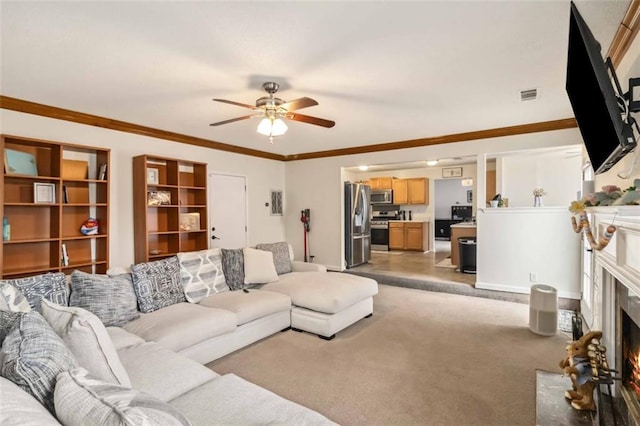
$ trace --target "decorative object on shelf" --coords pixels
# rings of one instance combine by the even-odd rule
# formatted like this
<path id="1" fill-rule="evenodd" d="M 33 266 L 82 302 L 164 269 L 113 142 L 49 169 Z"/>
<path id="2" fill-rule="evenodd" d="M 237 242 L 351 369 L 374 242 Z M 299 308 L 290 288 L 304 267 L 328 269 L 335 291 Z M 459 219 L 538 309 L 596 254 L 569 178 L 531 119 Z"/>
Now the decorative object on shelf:
<path id="1" fill-rule="evenodd" d="M 156 168 L 147 168 L 147 184 L 156 185 L 160 184 L 159 183 L 159 170 Z"/>
<path id="2" fill-rule="evenodd" d="M 99 229 L 99 225 L 98 221 L 94 218 L 91 218 L 91 217 L 86 220 L 83 223 L 80 229 L 80 232 L 84 235 L 94 235 L 98 234 Z"/>
<path id="3" fill-rule="evenodd" d="M 179 227 L 181 231 L 198 231 L 201 229 L 200 224 L 200 213 L 196 212 L 190 213 L 181 213 L 179 217 Z"/>
<path id="4" fill-rule="evenodd" d="M 149 253 L 152 255 L 158 255 L 162 253 L 162 251 L 158 249 L 153 249 L 152 251 L 151 249 Z"/>
<path id="5" fill-rule="evenodd" d="M 104 163 L 100 165 L 98 172 L 97 179 L 100 180 L 106 180 L 107 176 L 108 166 L 106 163 Z"/>
<path id="6" fill-rule="evenodd" d="M 596 354 L 598 348 L 603 347 L 600 343 L 602 332 L 598 331 L 590 331 L 578 340 L 570 343 L 566 348 L 567 356 L 560 361 L 559 365 L 565 375 L 570 376 L 572 384 L 572 389 L 565 391 L 565 397 L 570 401 L 573 408 L 582 411 L 594 411 L 596 407 L 593 396 L 593 392 L 599 382 L 600 376 L 600 369 L 608 373 L 608 365 L 603 366 L 597 365 Z"/>
<path id="7" fill-rule="evenodd" d="M 35 159 L 33 155 L 26 152 L 9 149 L 5 149 L 5 172 L 8 174 L 20 174 L 34 176 L 38 175 L 37 167 Z"/>
<path id="8" fill-rule="evenodd" d="M 489 203 L 490 207 L 499 207 L 499 205 L 502 200 L 501 194 L 498 193 L 491 199 Z"/>
<path id="9" fill-rule="evenodd" d="M 594 193 L 585 195 L 581 200 L 571 203 L 582 203 L 584 207 L 607 206 L 636 205 L 640 205 L 640 179 L 635 179 L 633 185 L 624 190 L 615 185 L 607 185 L 602 187 L 602 190 Z"/>
<path id="10" fill-rule="evenodd" d="M 11 235 L 11 231 L 9 222 L 7 216 L 3 217 L 3 241 L 10 241 Z"/>
<path id="11" fill-rule="evenodd" d="M 462 167 L 452 167 L 450 168 L 443 168 L 442 171 L 442 176 L 443 178 L 462 177 L 462 173 L 463 169 Z"/>
<path id="12" fill-rule="evenodd" d="M 62 266 L 68 266 L 69 264 L 69 258 L 67 250 L 66 244 L 63 243 L 61 246 L 62 251 L 61 262 Z"/>
<path id="13" fill-rule="evenodd" d="M 534 207 L 542 207 L 543 205 L 542 200 L 542 196 L 546 194 L 543 188 L 536 188 L 533 190 L 534 200 Z"/>
<path id="14" fill-rule="evenodd" d="M 34 182 L 34 203 L 40 203 L 55 204 L 55 184 L 49 183 L 42 183 Z"/>
<path id="15" fill-rule="evenodd" d="M 171 205 L 171 193 L 168 191 L 148 191 L 148 206 Z"/>
<path id="16" fill-rule="evenodd" d="M 616 230 L 616 227 L 612 224 L 607 227 L 603 235 L 598 242 L 596 242 L 591 229 L 588 217 L 586 212 L 584 202 L 573 201 L 569 209 L 574 215 L 571 217 L 571 221 L 574 232 L 579 233 L 582 229 L 589 243 L 591 248 L 597 250 L 602 250 L 607 246 Z M 580 222 L 578 224 L 575 217 L 577 213 L 580 218 Z"/>
<path id="17" fill-rule="evenodd" d="M 63 159 L 62 162 L 62 171 L 61 176 L 63 179 L 82 180 L 87 179 L 88 175 L 88 161 Z"/>
<path id="18" fill-rule="evenodd" d="M 68 204 L 69 202 L 67 187 L 64 184 L 62 188 L 63 202 L 64 204 Z"/>

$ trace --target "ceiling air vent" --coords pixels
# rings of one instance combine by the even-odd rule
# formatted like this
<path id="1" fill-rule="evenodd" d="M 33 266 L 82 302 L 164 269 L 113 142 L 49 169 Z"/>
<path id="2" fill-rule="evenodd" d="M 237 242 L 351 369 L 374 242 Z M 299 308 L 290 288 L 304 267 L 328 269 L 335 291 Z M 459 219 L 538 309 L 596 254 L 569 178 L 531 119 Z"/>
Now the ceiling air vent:
<path id="1" fill-rule="evenodd" d="M 520 95 L 521 101 L 533 100 L 537 99 L 537 89 L 530 89 L 528 90 L 521 90 Z"/>

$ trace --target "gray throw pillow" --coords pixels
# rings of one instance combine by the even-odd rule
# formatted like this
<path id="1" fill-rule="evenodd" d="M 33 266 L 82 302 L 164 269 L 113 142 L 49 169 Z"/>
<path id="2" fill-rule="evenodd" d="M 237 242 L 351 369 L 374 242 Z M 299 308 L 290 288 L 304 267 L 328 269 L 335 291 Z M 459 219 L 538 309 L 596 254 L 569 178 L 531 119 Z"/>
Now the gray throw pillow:
<path id="1" fill-rule="evenodd" d="M 0 310 L 0 347 L 1 347 L 5 339 L 17 321 L 21 316 L 24 313 L 19 311 L 14 311 Z"/>
<path id="2" fill-rule="evenodd" d="M 120 326 L 140 317 L 137 307 L 137 298 L 133 286 L 131 274 L 124 274 L 113 277 L 106 275 L 90 274 L 76 270 L 71 275 L 71 292 L 69 305 L 83 308 L 96 315 L 105 326 Z"/>
<path id="3" fill-rule="evenodd" d="M 284 242 L 275 242 L 277 243 L 261 244 L 256 245 L 256 249 L 260 250 L 271 251 L 273 254 L 273 259 L 276 271 L 278 275 L 292 272 L 291 260 L 289 250 L 288 243 Z"/>
<path id="4" fill-rule="evenodd" d="M 62 372 L 58 377 L 58 383 L 55 389 L 55 408 L 58 419 L 65 425 L 174 425 L 192 425 L 188 419 L 169 404 L 147 393 L 120 385 L 105 382 L 91 377 L 82 367 L 73 370 Z"/>
<path id="5" fill-rule="evenodd" d="M 20 313 L 14 325 L 7 335 L 0 350 L 0 375 L 10 380 L 34 397 L 52 413 L 55 414 L 53 397 L 58 374 L 75 367 L 75 359 L 62 340 L 36 310 L 26 313 Z"/>
<path id="6" fill-rule="evenodd" d="M 228 291 L 230 287 L 226 284 L 222 266 L 222 260 L 221 249 L 217 248 L 181 253 L 177 254 L 180 265 L 182 283 L 187 301 L 191 303 L 197 303 L 211 294 Z"/>
<path id="7" fill-rule="evenodd" d="M 186 301 L 181 279 L 179 262 L 177 256 L 173 256 L 168 258 L 156 261 L 137 264 L 131 266 L 134 287 L 140 311 L 144 313 L 148 313 L 174 304 Z"/>
<path id="8" fill-rule="evenodd" d="M 66 277 L 64 273 L 61 272 L 57 273 L 48 273 L 35 276 L 15 279 L 5 280 L 2 282 L 10 284 L 18 288 L 26 298 L 30 306 L 39 312 L 41 311 L 40 306 L 41 297 L 45 297 L 52 302 L 62 306 L 68 306 L 68 291 L 66 281 Z"/>
<path id="9" fill-rule="evenodd" d="M 227 285 L 228 285 L 231 290 L 238 290 L 243 289 L 245 285 L 244 282 L 245 279 L 244 274 L 244 257 L 242 249 L 222 249 L 222 266 Z"/>

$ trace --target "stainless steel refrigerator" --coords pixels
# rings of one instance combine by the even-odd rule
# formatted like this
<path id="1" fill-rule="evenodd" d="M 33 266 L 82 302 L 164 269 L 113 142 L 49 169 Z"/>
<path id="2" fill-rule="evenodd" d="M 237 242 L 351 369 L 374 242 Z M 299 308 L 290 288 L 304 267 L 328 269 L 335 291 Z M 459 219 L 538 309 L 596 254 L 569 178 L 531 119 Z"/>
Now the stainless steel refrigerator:
<path id="1" fill-rule="evenodd" d="M 345 252 L 347 268 L 365 263 L 369 261 L 371 256 L 371 225 L 370 186 L 358 183 L 345 182 L 344 195 L 345 193 Z"/>

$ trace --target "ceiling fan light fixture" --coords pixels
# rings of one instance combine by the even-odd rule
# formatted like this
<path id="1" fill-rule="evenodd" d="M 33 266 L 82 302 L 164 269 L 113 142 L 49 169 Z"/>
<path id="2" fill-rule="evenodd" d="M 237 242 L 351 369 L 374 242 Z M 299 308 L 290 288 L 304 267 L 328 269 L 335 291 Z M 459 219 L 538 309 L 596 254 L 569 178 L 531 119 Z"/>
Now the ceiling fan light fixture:
<path id="1" fill-rule="evenodd" d="M 288 129 L 287 125 L 283 120 L 279 118 L 273 119 L 266 117 L 261 120 L 257 128 L 257 132 L 263 135 L 271 137 L 280 136 L 286 133 Z"/>

